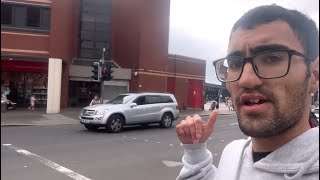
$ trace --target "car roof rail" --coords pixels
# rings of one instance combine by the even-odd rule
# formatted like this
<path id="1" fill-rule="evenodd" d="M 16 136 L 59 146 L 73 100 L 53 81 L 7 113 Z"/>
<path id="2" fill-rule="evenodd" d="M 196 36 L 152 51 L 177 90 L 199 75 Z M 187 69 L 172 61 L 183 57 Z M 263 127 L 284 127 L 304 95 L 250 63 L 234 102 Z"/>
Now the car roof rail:
<path id="1" fill-rule="evenodd" d="M 139 94 L 146 93 L 160 93 L 169 94 L 173 94 L 169 92 L 159 91 L 141 91 L 143 92 L 138 92 Z"/>

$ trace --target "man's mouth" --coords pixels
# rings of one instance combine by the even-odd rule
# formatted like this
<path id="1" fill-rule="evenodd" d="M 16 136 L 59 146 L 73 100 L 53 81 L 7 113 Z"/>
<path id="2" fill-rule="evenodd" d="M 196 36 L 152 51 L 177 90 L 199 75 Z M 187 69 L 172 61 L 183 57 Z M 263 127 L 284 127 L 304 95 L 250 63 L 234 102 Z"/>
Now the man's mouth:
<path id="1" fill-rule="evenodd" d="M 264 97 L 264 96 L 257 94 L 243 94 L 242 96 L 241 94 L 240 101 L 240 105 L 243 106 L 241 105 L 250 106 L 261 105 L 269 101 L 269 100 Z"/>
<path id="2" fill-rule="evenodd" d="M 264 103 L 268 101 L 264 99 L 251 99 L 243 101 L 243 104 L 247 106 L 259 105 Z"/>

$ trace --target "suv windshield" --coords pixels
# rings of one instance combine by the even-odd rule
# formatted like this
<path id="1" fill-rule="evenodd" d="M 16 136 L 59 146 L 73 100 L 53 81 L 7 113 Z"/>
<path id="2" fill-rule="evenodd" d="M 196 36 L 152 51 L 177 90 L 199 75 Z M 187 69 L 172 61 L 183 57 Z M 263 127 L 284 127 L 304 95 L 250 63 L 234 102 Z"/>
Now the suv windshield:
<path id="1" fill-rule="evenodd" d="M 106 104 L 125 104 L 129 102 L 133 97 L 132 95 L 118 95 L 106 102 Z"/>

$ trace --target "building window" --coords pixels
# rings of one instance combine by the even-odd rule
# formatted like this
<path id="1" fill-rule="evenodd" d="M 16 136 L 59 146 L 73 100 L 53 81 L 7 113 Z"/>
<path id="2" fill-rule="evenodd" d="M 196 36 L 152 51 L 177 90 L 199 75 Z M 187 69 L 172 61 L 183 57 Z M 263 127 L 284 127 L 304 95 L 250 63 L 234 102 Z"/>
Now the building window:
<path id="1" fill-rule="evenodd" d="M 27 7 L 27 11 L 26 26 L 33 27 L 40 27 L 40 8 L 34 7 Z"/>
<path id="2" fill-rule="evenodd" d="M 111 58 L 110 50 L 111 42 L 111 29 L 112 25 L 111 20 L 112 20 L 111 15 L 111 0 L 103 0 L 98 1 L 86 0 L 82 0 L 81 3 L 82 3 L 80 15 L 80 27 L 79 31 L 80 35 L 79 40 L 79 58 L 91 59 L 94 60 L 102 58 L 102 51 L 104 47 L 106 49 L 104 56 L 105 59 Z"/>
<path id="3" fill-rule="evenodd" d="M 43 31 L 48 32 L 50 28 L 50 21 L 51 11 L 50 7 L 45 6 L 25 5 L 1 2 L 1 28 L 12 29 L 16 30 L 17 29 L 29 30 L 34 31 Z"/>
<path id="4" fill-rule="evenodd" d="M 10 25 L 12 24 L 12 6 L 8 4 L 1 4 L 1 24 Z"/>

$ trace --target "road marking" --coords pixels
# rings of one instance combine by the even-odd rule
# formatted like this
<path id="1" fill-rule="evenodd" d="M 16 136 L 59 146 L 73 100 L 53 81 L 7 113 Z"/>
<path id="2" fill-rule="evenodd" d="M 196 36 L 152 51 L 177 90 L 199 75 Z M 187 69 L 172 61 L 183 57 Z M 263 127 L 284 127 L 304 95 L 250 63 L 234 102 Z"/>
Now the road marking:
<path id="1" fill-rule="evenodd" d="M 145 140 L 145 142 L 148 142 L 150 140 Z"/>
<path id="2" fill-rule="evenodd" d="M 210 140 L 213 138 L 209 137 L 209 141 Z"/>
<path id="3" fill-rule="evenodd" d="M 224 140 L 221 140 L 221 142 L 224 142 Z"/>
<path id="4" fill-rule="evenodd" d="M 238 123 L 231 123 L 233 124 L 228 124 L 231 125 L 238 125 Z"/>
<path id="5" fill-rule="evenodd" d="M 156 143 L 160 144 L 160 142 L 158 142 Z"/>
<path id="6" fill-rule="evenodd" d="M 172 147 L 173 145 L 174 144 L 170 144 L 168 145 Z"/>
<path id="7" fill-rule="evenodd" d="M 133 138 L 135 140 L 138 138 Z"/>
<path id="8" fill-rule="evenodd" d="M 214 154 L 216 156 L 219 154 Z"/>
<path id="9" fill-rule="evenodd" d="M 168 167 L 174 167 L 179 166 L 183 166 L 183 163 L 182 162 L 178 162 L 174 161 L 163 160 L 162 163 Z"/>
<path id="10" fill-rule="evenodd" d="M 220 126 L 216 126 L 219 127 L 228 126 L 226 125 L 218 125 Z"/>
<path id="11" fill-rule="evenodd" d="M 37 161 L 59 172 L 60 172 L 69 177 L 76 180 L 91 180 L 91 179 L 77 173 L 56 163 L 49 160 L 36 154 L 30 152 L 26 150 L 22 149 L 19 148 L 10 144 L 11 145 L 6 144 L 2 144 L 15 151 L 32 159 L 33 160 Z"/>

